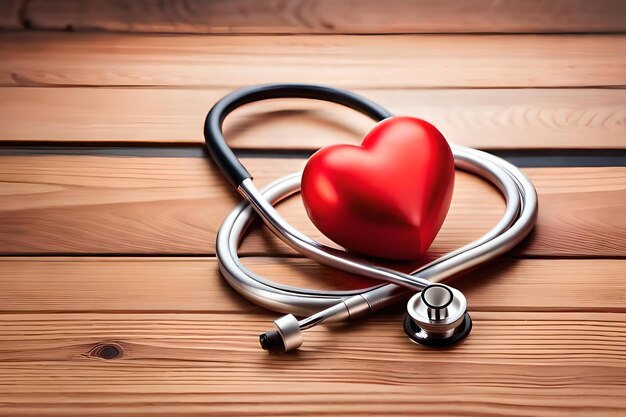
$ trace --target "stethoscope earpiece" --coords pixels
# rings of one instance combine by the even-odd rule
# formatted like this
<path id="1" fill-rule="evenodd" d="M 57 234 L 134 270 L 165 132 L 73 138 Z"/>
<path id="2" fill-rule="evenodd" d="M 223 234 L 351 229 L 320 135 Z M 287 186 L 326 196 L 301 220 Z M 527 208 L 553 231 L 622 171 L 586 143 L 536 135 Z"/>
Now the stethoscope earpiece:
<path id="1" fill-rule="evenodd" d="M 453 288 L 440 284 L 433 284 L 413 296 L 407 304 L 407 315 L 404 321 L 404 331 L 413 342 L 432 347 L 440 347 L 449 346 L 456 343 L 467 336 L 471 332 L 472 322 L 467 310 L 467 300 L 461 292 Z"/>

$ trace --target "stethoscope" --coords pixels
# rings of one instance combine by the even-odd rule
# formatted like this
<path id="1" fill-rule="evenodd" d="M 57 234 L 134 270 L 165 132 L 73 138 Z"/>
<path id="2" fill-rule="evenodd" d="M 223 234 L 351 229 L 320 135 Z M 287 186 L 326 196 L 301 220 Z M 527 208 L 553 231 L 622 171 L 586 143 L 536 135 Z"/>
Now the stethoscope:
<path id="1" fill-rule="evenodd" d="M 299 191 L 301 172 L 277 180 L 260 192 L 255 186 L 251 176 L 226 143 L 221 128 L 227 115 L 240 106 L 262 100 L 281 98 L 305 98 L 331 102 L 352 108 L 378 121 L 391 117 L 391 113 L 373 102 L 352 92 L 325 86 L 301 84 L 271 84 L 240 89 L 224 97 L 214 105 L 205 119 L 204 134 L 209 152 L 220 170 L 245 200 L 234 208 L 224 221 L 217 234 L 216 253 L 220 269 L 227 282 L 244 297 L 265 308 L 287 314 L 274 321 L 275 329 L 259 335 L 262 349 L 273 351 L 288 351 L 298 348 L 303 342 L 302 331 L 323 323 L 352 320 L 404 299 L 412 292 L 417 292 L 408 300 L 404 329 L 411 341 L 428 346 L 448 346 L 464 338 L 471 331 L 472 322 L 467 310 L 467 300 L 461 292 L 440 282 L 502 255 L 520 243 L 532 231 L 537 215 L 537 196 L 533 184 L 517 167 L 494 155 L 459 145 L 451 145 L 456 167 L 484 178 L 497 187 L 506 199 L 506 210 L 497 225 L 480 239 L 443 256 L 409 274 L 377 266 L 344 251 L 328 247 L 307 237 L 289 225 L 274 208 L 275 204 Z M 244 232 L 254 218 L 257 213 L 274 234 L 299 253 L 324 265 L 382 281 L 380 285 L 357 291 L 326 291 L 288 286 L 270 281 L 248 269 L 241 263 L 237 251 Z"/>

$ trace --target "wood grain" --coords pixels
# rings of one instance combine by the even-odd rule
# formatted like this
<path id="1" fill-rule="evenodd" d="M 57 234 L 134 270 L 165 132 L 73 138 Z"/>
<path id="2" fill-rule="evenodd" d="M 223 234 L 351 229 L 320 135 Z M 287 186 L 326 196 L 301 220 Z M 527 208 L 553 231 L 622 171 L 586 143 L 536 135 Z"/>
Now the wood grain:
<path id="1" fill-rule="evenodd" d="M 413 345 L 404 337 L 399 321 L 403 313 L 390 311 L 348 327 L 319 327 L 307 332 L 305 345 L 297 354 L 271 357 L 258 349 L 256 335 L 268 326 L 274 315 L 260 311 L 231 292 L 219 277 L 214 258 L 187 258 L 137 259 L 127 258 L 39 258 L 4 258 L 0 264 L 0 307 L 0 360 L 1 410 L 12 415 L 57 414 L 72 415 L 73 410 L 88 408 L 93 415 L 142 414 L 244 414 L 261 404 L 271 403 L 272 415 L 297 413 L 307 409 L 320 414 L 383 415 L 390 410 L 400 415 L 413 415 L 416 409 L 444 415 L 497 415 L 515 410 L 517 414 L 557 415 L 584 407 L 587 412 L 618 416 L 626 406 L 622 393 L 625 385 L 624 336 L 626 286 L 623 278 L 624 260 L 502 260 L 472 273 L 456 283 L 470 297 L 475 326 L 471 338 L 451 350 L 429 350 Z M 247 259 L 247 265 L 284 283 L 335 285 L 345 274 L 318 274 L 310 261 L 289 259 Z M 104 360 L 96 356 L 105 346 L 115 346 L 122 352 L 116 359 Z M 598 285 L 588 286 L 591 274 Z M 372 398 L 363 406 L 364 394 Z"/>
<path id="2" fill-rule="evenodd" d="M 200 152 L 202 118 L 217 98 L 236 87 L 267 82 L 321 82 L 356 89 L 396 111 L 420 115 L 438 124 L 451 141 L 487 148 L 625 148 L 626 35 L 400 35 L 366 36 L 308 35 L 218 36 L 93 34 L 26 32 L 0 33 L 0 140 L 4 141 L 0 163 L 0 416 L 164 416 L 297 415 L 553 416 L 624 416 L 626 407 L 626 167 L 525 169 L 539 191 L 540 213 L 535 233 L 507 257 L 472 271 L 453 283 L 467 295 L 475 325 L 471 337 L 452 349 L 430 350 L 411 344 L 402 333 L 402 305 L 350 326 L 320 326 L 307 333 L 303 349 L 291 355 L 267 355 L 257 347 L 259 332 L 270 328 L 275 315 L 246 301 L 223 282 L 213 253 L 218 225 L 239 198 Z M 624 2 L 567 0 L 437 2 L 392 0 L 381 7 L 372 1 L 216 2 L 30 0 L 19 14 L 20 23 L 57 29 L 167 30 L 181 20 L 189 31 L 257 32 L 367 32 L 389 26 L 389 31 L 463 31 L 480 27 L 506 31 L 624 31 Z M 360 116 L 321 104 L 292 102 L 250 106 L 228 121 L 227 134 L 237 148 L 309 149 L 339 141 L 354 143 L 372 124 Z M 363 288 L 373 283 L 300 259 L 258 224 L 243 243 L 244 265 L 280 283 L 319 288 Z M 449 217 L 429 256 L 436 256 L 479 237 L 495 223 L 504 206 L 501 197 L 480 180 L 460 172 Z M 110 151 L 85 149 L 93 155 L 36 155 L 37 150 L 7 148 L 7 142 L 118 142 Z M 244 160 L 259 185 L 302 168 L 305 160 L 257 158 Z M 308 221 L 298 198 L 292 198 L 278 209 L 294 226 L 326 242 Z M 150 157 L 155 148 L 125 147 L 129 142 L 193 144 L 186 155 Z M 387 264 L 409 272 L 418 263 Z M 143 13 L 135 23 L 122 26 L 137 10 Z M 362 20 L 354 20 L 349 7 L 359 8 Z M 270 12 L 254 13 L 266 4 Z M 216 12 L 203 20 L 205 10 Z"/>
<path id="3" fill-rule="evenodd" d="M 348 33 L 424 33 L 511 32 L 516 33 L 545 32 L 625 32 L 626 28 L 623 17 L 626 12 L 626 6 L 620 0 L 532 0 L 521 3 L 517 1 L 472 0 L 468 1 L 389 0 L 383 3 L 375 0 L 355 1 L 343 0 L 299 0 L 286 2 L 274 0 L 235 0 L 219 1 L 185 0 L 181 1 L 137 0 L 30 0 L 26 13 L 31 26 L 37 29 L 58 30 L 70 29 L 76 31 L 91 30 L 143 32 L 211 33 Z"/>
<path id="4" fill-rule="evenodd" d="M 7 156 L 1 158 L 2 195 L 0 199 L 0 251 L 4 253 L 115 253 L 213 254 L 216 232 L 223 219 L 239 199 L 208 160 L 203 158 L 173 158 L 78 156 Z M 520 253 L 527 255 L 574 256 L 623 256 L 626 252 L 626 220 L 622 214 L 626 205 L 626 168 L 570 168 L 548 169 L 525 169 L 537 187 L 540 198 L 540 214 L 536 230 Z M 503 202 L 498 193 L 485 183 L 461 172 L 458 176 L 450 214 L 431 250 L 433 255 L 448 252 L 479 237 L 495 224 L 503 209 Z M 249 159 L 244 162 L 261 185 L 302 168 L 306 160 L 290 159 Z M 243 242 L 242 252 L 247 254 L 294 253 L 263 229 Z M 329 243 L 310 223 L 298 198 L 294 198 L 281 205 L 280 211 L 291 224 L 316 238 Z"/>
<path id="5" fill-rule="evenodd" d="M 0 260 L 0 313 L 62 313 L 75 312 L 98 313 L 177 313 L 188 312 L 214 314 L 253 312 L 260 313 L 262 309 L 246 301 L 234 292 L 222 279 L 215 258 L 144 258 L 112 257 L 105 258 L 81 257 L 5 257 Z M 626 260 L 618 259 L 502 259 L 467 274 L 454 281 L 453 285 L 463 291 L 471 303 L 471 310 L 493 312 L 505 311 L 514 312 L 605 312 L 626 313 Z M 257 257 L 246 257 L 243 262 L 247 267 L 277 282 L 303 287 L 329 289 L 356 289 L 368 287 L 374 282 L 318 265 L 306 259 Z M 412 269 L 410 264 L 392 266 L 408 272 Z"/>
<path id="6" fill-rule="evenodd" d="M 467 90 L 375 89 L 357 91 L 398 114 L 419 116 L 436 125 L 451 142 L 484 149 L 533 148 L 626 148 L 626 89 L 489 89 Z M 218 89 L 74 88 L 70 89 L 0 87 L 0 125 L 5 126 L 0 133 L 0 141 L 195 143 L 204 143 L 201 126 L 209 108 L 231 90 Z M 358 144 L 373 124 L 369 119 L 353 111 L 333 104 L 304 100 L 275 100 L 248 106 L 236 111 L 227 119 L 225 132 L 232 146 L 241 149 L 314 149 L 331 144 L 344 143 Z"/>
<path id="7" fill-rule="evenodd" d="M 625 334 L 626 318 L 624 313 L 472 312 L 476 325 L 471 337 L 454 349 L 434 350 L 416 346 L 405 337 L 401 324 L 402 313 L 380 314 L 346 326 L 338 325 L 317 327 L 305 333 L 306 342 L 298 354 L 270 357 L 259 348 L 257 336 L 266 328 L 276 314 L 189 314 L 138 314 L 126 313 L 114 314 L 85 313 L 51 314 L 0 314 L 0 331 L 3 341 L 0 351 L 0 359 L 3 363 L 50 361 L 90 368 L 98 357 L 98 347 L 107 344 L 117 346 L 119 362 L 144 366 L 160 361 L 162 365 L 183 367 L 190 361 L 206 378 L 246 384 L 246 376 L 269 374 L 267 382 L 285 382 L 304 383 L 316 372 L 312 380 L 363 383 L 382 382 L 415 386 L 448 382 L 462 382 L 476 365 L 471 362 L 484 361 L 485 367 L 478 367 L 474 384 L 489 383 L 488 371 L 503 373 L 502 366 L 510 366 L 519 371 L 521 365 L 529 365 L 529 374 L 544 378 L 547 386 L 560 384 L 556 377 L 550 382 L 549 369 L 569 374 L 572 380 L 563 381 L 564 385 L 575 386 L 594 382 L 599 385 L 626 384 Z M 433 373 L 432 379 L 416 378 L 414 369 L 406 369 L 407 364 L 415 366 L 421 363 L 433 370 L 444 362 L 454 365 Z M 284 366 L 294 367 L 288 378 L 275 371 Z M 568 373 L 564 366 L 587 368 Z M 509 374 L 511 382 L 523 383 Z M 329 366 L 319 367 L 321 361 Z"/>
<path id="8" fill-rule="evenodd" d="M 234 369 L 207 358 L 207 366 L 196 367 L 197 361 L 174 366 L 157 359 L 145 366 L 128 361 L 103 363 L 93 360 L 81 366 L 54 361 L 9 363 L 2 369 L 2 376 L 7 386 L 0 394 L 1 410 L 11 416 L 84 415 L 86 409 L 93 416 L 134 416 L 149 415 L 220 416 L 253 415 L 287 416 L 308 413 L 320 415 L 381 416 L 497 416 L 508 415 L 560 417 L 584 410 L 584 415 L 622 416 L 625 409 L 623 394 L 624 387 L 616 369 L 566 366 L 558 367 L 500 367 L 496 370 L 486 364 L 465 371 L 461 365 L 457 368 L 467 379 L 460 383 L 458 378 L 445 378 L 458 367 L 454 364 L 406 363 L 403 373 L 407 380 L 422 381 L 420 385 L 396 385 L 386 382 L 384 377 L 361 383 L 346 382 L 340 372 L 334 372 L 334 381 L 322 381 L 315 370 L 307 372 L 299 368 L 304 361 L 284 363 L 264 355 L 243 365 L 255 370 L 269 368 L 272 372 L 245 372 L 239 377 Z M 368 360 L 369 370 L 357 370 L 354 374 L 383 373 L 386 362 Z M 295 383 L 288 380 L 293 373 L 306 374 L 308 382 Z M 442 373 L 441 381 L 429 384 L 424 375 L 436 375 Z M 514 371 L 500 384 L 492 382 L 497 378 L 504 379 L 502 368 Z M 600 383 L 603 378 L 619 382 Z M 420 358 L 420 352 L 413 351 L 413 358 Z M 324 368 L 325 361 L 318 361 L 319 367 Z M 356 363 L 345 358 L 342 363 Z M 277 363 L 272 370 L 268 363 Z"/>
<path id="9" fill-rule="evenodd" d="M 297 354 L 272 356 L 258 349 L 256 337 L 272 321 L 274 314 L 261 312 L 230 291 L 219 277 L 214 258 L 187 258 L 139 259 L 125 258 L 38 258 L 5 258 L 0 261 L 0 412 L 12 416 L 51 415 L 123 415 L 219 415 L 258 414 L 259 404 L 272 410 L 267 415 L 294 415 L 306 410 L 317 414 L 384 415 L 415 415 L 415 409 L 430 415 L 494 416 L 503 414 L 559 416 L 584 408 L 585 413 L 620 416 L 626 408 L 623 393 L 626 383 L 624 341 L 626 284 L 623 278 L 625 260 L 502 260 L 476 271 L 455 283 L 470 296 L 474 327 L 471 337 L 453 349 L 435 350 L 415 346 L 406 339 L 400 325 L 401 313 L 390 311 L 349 326 L 319 327 L 307 332 L 305 345 Z M 250 267 L 287 283 L 334 285 L 345 273 L 332 276 L 310 273 L 319 268 L 304 260 L 267 258 L 247 260 Z M 97 354 L 110 345 L 120 350 L 118 357 L 106 361 Z M 294 274 L 294 261 L 304 273 Z M 588 286 L 591 275 L 597 285 Z"/>
<path id="10" fill-rule="evenodd" d="M 423 349 L 408 342 L 399 324 L 402 313 L 390 311 L 349 327 L 319 327 L 307 332 L 305 345 L 296 355 L 270 356 L 259 350 L 255 336 L 269 325 L 274 315 L 260 311 L 232 292 L 220 278 L 213 258 L 4 258 L 0 263 L 0 378 L 0 411 L 12 415 L 78 415 L 87 408 L 91 415 L 200 415 L 234 415 L 257 411 L 259 402 L 271 407 L 270 415 L 288 415 L 308 410 L 322 415 L 348 412 L 352 415 L 414 415 L 415 410 L 444 415 L 497 415 L 508 413 L 556 416 L 582 408 L 588 413 L 618 416 L 626 407 L 622 393 L 625 385 L 624 336 L 626 285 L 623 276 L 625 260 L 501 260 L 454 283 L 469 296 L 475 325 L 471 338 L 451 350 Z M 322 268 L 304 259 L 250 258 L 246 265 L 281 282 L 325 287 L 347 279 L 346 274 L 320 274 Z M 96 356 L 108 346 L 115 346 L 122 354 L 108 361 Z M 597 285 L 589 286 L 590 276 Z"/>
<path id="11" fill-rule="evenodd" d="M 206 158 L 174 158 L 79 156 L 57 156 L 6 156 L 0 158 L 0 252 L 7 254 L 28 253 L 191 254 L 213 254 L 216 232 L 223 219 L 239 199 Z M 518 254 L 550 256 L 624 256 L 626 252 L 626 219 L 622 214 L 626 205 L 626 168 L 537 168 L 525 170 L 538 188 L 540 212 L 536 231 Z M 500 195 L 485 183 L 467 174 L 459 173 L 449 217 L 430 251 L 433 255 L 450 251 L 481 236 L 495 224 L 504 207 Z M 261 185 L 303 168 L 305 159 L 246 159 L 245 163 Z M 248 254 L 293 253 L 263 228 L 245 240 L 241 251 Z M 316 238 L 328 243 L 308 220 L 299 198 L 293 198 L 280 206 L 280 211 L 291 224 Z"/>
<path id="12" fill-rule="evenodd" d="M 471 87 L 475 88 L 538 87 L 613 87 L 626 85 L 626 43 L 623 35 L 553 36 L 520 35 L 512 36 L 428 36 L 422 35 L 348 36 L 165 36 L 104 34 L 28 33 L 4 33 L 0 37 L 0 86 L 174 86 L 227 88 L 273 82 L 317 82 L 352 88 L 414 88 Z"/>
<path id="13" fill-rule="evenodd" d="M 207 160 L 200 158 L 128 158 L 76 156 L 36 157 L 2 157 L 1 176 L 6 183 L 6 195 L 0 204 L 1 248 L 6 253 L 78 252 L 83 253 L 214 253 L 215 236 L 221 222 L 239 199 Z M 446 231 L 441 234 L 444 244 L 433 247 L 435 252 L 446 251 L 477 238 L 497 221 L 497 217 L 504 209 L 498 194 L 480 181 L 463 174 L 459 179 L 459 184 L 466 182 L 467 186 L 457 186 L 458 215 L 452 213 Z M 245 161 L 261 185 L 303 168 L 305 160 L 265 160 L 252 159 Z M 291 222 L 309 232 L 315 230 L 306 216 L 298 199 L 293 199 L 283 212 Z M 244 253 L 266 252 L 265 247 L 284 253 L 287 249 L 266 233 L 244 248 Z M 476 220 L 473 225 L 462 224 L 468 216 Z M 471 214 L 478 205 L 480 214 Z M 318 231 L 314 236 L 321 238 Z"/>
<path id="14" fill-rule="evenodd" d="M 404 337 L 399 314 L 378 316 L 352 325 L 350 329 L 334 327 L 316 328 L 306 333 L 307 342 L 297 355 L 269 356 L 258 347 L 257 335 L 268 325 L 269 315 L 229 314 L 119 314 L 112 317 L 101 314 L 26 314 L 1 316 L 3 345 L 0 349 L 0 357 L 8 366 L 49 361 L 53 367 L 74 366 L 79 372 L 94 368 L 94 350 L 103 345 L 117 345 L 121 352 L 116 361 L 109 362 L 114 369 L 124 364 L 135 369 L 129 372 L 131 378 L 141 378 L 144 373 L 157 374 L 156 370 L 168 367 L 178 370 L 183 375 L 193 367 L 204 384 L 211 385 L 221 382 L 249 389 L 253 382 L 266 378 L 267 383 L 289 382 L 306 385 L 324 381 L 400 385 L 418 388 L 434 384 L 460 384 L 472 371 L 476 373 L 469 386 L 493 383 L 493 373 L 503 376 L 500 385 L 523 386 L 525 378 L 538 378 L 545 387 L 565 387 L 626 385 L 624 353 L 624 315 L 607 313 L 533 313 L 503 312 L 494 320 L 494 313 L 476 312 L 475 317 L 476 328 L 471 337 L 453 350 L 429 350 L 414 345 Z M 432 373 L 431 379 L 415 378 L 415 368 L 421 365 L 423 373 Z M 516 376 L 503 372 L 505 366 L 523 374 Z M 475 366 L 474 361 L 484 361 L 484 366 Z M 291 369 L 288 375 L 277 371 Z M 155 372 L 146 368 L 156 364 Z"/>

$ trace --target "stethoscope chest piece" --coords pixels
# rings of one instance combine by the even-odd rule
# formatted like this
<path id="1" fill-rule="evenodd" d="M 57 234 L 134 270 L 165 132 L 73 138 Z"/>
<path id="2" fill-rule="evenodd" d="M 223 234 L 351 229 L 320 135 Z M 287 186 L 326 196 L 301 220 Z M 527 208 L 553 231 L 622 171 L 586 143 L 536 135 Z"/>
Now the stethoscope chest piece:
<path id="1" fill-rule="evenodd" d="M 413 296 L 409 301 L 407 307 L 408 313 L 404 322 L 404 329 L 409 338 L 416 343 L 433 347 L 443 347 L 452 345 L 464 338 L 471 332 L 472 322 L 467 310 L 467 300 L 461 292 L 453 288 L 440 284 L 433 284 Z"/>

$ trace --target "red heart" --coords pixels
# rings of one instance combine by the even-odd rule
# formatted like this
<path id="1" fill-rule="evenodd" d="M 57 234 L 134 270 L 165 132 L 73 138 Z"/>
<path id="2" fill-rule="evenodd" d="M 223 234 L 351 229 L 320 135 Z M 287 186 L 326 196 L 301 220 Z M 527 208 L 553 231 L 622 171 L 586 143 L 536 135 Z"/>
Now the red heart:
<path id="1" fill-rule="evenodd" d="M 338 244 L 351 251 L 378 257 L 407 260 L 419 258 L 425 254 L 441 227 L 448 211 L 454 186 L 454 160 L 450 147 L 443 136 L 434 126 L 420 119 L 409 117 L 393 117 L 380 122 L 365 138 L 361 146 L 339 145 L 322 148 L 309 159 L 303 173 L 302 182 L 302 196 L 307 213 L 314 224 L 323 234 Z"/>

